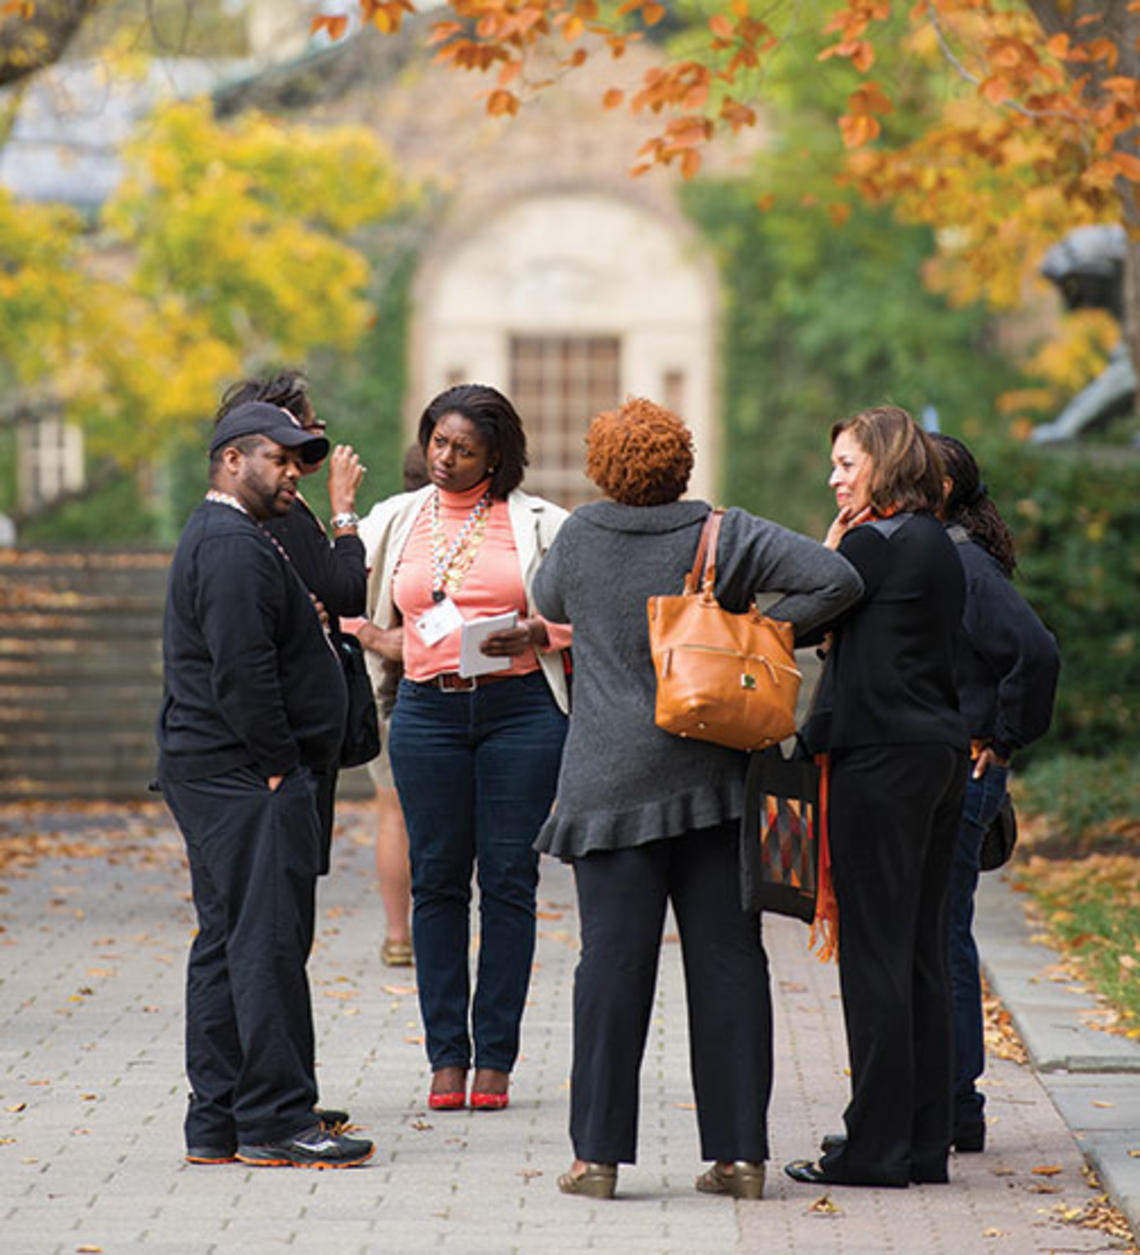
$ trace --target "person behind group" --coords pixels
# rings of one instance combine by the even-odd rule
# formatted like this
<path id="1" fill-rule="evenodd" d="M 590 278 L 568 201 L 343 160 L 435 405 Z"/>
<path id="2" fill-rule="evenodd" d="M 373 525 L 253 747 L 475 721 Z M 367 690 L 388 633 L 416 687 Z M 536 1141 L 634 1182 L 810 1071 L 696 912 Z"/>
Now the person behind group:
<path id="1" fill-rule="evenodd" d="M 824 542 L 851 561 L 865 583 L 861 600 L 835 623 L 817 705 L 806 729 L 809 747 L 830 752 L 828 833 L 838 914 L 839 973 L 850 1060 L 851 1098 L 845 1112 L 846 1135 L 825 1138 L 823 1159 L 793 1161 L 786 1173 L 802 1182 L 892 1186 L 946 1181 L 951 1132 L 951 1020 L 946 948 L 946 916 L 950 869 L 966 780 L 968 737 L 958 706 L 954 675 L 955 642 L 964 606 L 964 575 L 955 548 L 935 515 L 942 503 L 942 462 L 930 439 L 900 407 L 884 406 L 864 410 L 832 427 L 832 485 L 839 510 Z"/>
<path id="2" fill-rule="evenodd" d="M 340 638 L 339 619 L 364 613 L 367 574 L 364 562 L 364 548 L 357 534 L 358 518 L 355 512 L 355 496 L 365 470 L 351 445 L 335 445 L 328 459 L 328 490 L 331 512 L 331 541 L 324 525 L 298 489 L 289 511 L 265 520 L 265 529 L 279 541 L 306 587 L 327 612 L 329 631 L 335 643 Z M 304 374 L 289 369 L 274 375 L 235 383 L 224 393 L 215 418 L 219 421 L 241 403 L 262 402 L 287 410 L 307 433 L 324 437 L 327 425 L 315 412 Z M 318 803 L 323 833 L 321 873 L 326 874 L 329 868 L 338 764 L 334 763 L 328 771 L 318 774 Z M 301 468 L 304 475 L 314 474 L 325 463 L 323 458 Z"/>
<path id="3" fill-rule="evenodd" d="M 972 766 L 959 825 L 950 882 L 949 957 L 953 1002 L 954 1052 L 953 1144 L 958 1152 L 981 1152 L 985 1145 L 984 1096 L 976 1087 L 985 1065 L 982 1005 L 977 951 L 972 929 L 982 838 L 1004 801 L 1011 755 L 1045 734 L 1050 724 L 1060 665 L 1056 641 L 1011 583 L 1016 561 L 1012 535 L 981 479 L 977 462 L 966 445 L 952 437 L 936 433 L 932 438 L 945 464 L 943 517 L 966 573 L 966 601 L 956 663 L 959 702 L 971 739 Z"/>
<path id="4" fill-rule="evenodd" d="M 187 964 L 186 1065 L 191 1091 L 185 1123 L 186 1159 L 199 1165 L 242 1161 L 255 1166 L 343 1166 L 363 1161 L 374 1152 L 371 1141 L 338 1135 L 323 1122 L 317 1103 L 311 999 L 305 968 L 313 936 L 315 889 L 323 845 L 315 778 L 334 764 L 343 738 L 347 698 L 341 666 L 309 593 L 279 545 L 261 525 L 292 508 L 302 469 L 327 455 L 328 441 L 301 428 L 293 416 L 273 405 L 257 402 L 237 405 L 218 422 L 210 441 L 210 489 L 185 526 L 171 565 L 163 627 L 163 698 L 157 726 L 159 785 L 185 839 L 198 927 Z"/>
<path id="5" fill-rule="evenodd" d="M 485 1111 L 505 1109 L 533 958 L 538 857 L 531 845 L 552 803 L 566 725 L 567 688 L 563 657 L 571 632 L 536 614 L 530 593 L 534 574 L 565 516 L 563 509 L 519 489 L 527 461 L 525 432 L 512 403 L 492 386 L 465 384 L 449 388 L 429 402 L 420 420 L 418 438 L 428 466 L 430 485 L 397 499 L 368 534 L 373 563 L 368 597 L 373 631 L 362 629 L 361 642 L 384 664 L 398 654 L 404 667 L 391 719 L 389 745 L 392 770 L 409 836 L 417 981 L 432 1077 L 429 1106 L 438 1111 L 465 1107 L 467 1073 L 474 1061 L 470 1104 Z M 459 674 L 461 623 L 515 610 L 518 625 L 487 637 L 483 653 L 509 661 L 506 669 L 465 678 Z M 478 875 L 480 924 L 476 982 L 472 998 L 469 967 L 472 866 Z"/>
<path id="6" fill-rule="evenodd" d="M 386 921 L 386 934 L 381 947 L 381 961 L 388 966 L 410 966 L 414 961 L 411 933 L 411 882 L 407 831 L 392 774 L 387 747 L 391 714 L 402 669 L 399 659 L 402 655 L 400 640 L 401 629 L 397 627 L 390 631 L 391 645 L 387 664 L 381 668 L 370 661 L 370 670 L 378 684 L 376 695 L 381 734 L 381 752 L 367 767 L 376 789 L 378 820 L 375 845 L 375 864 Z M 383 532 L 385 515 L 400 506 L 400 497 L 378 502 L 361 521 L 360 534 L 371 566 L 376 547 L 373 538 Z M 413 492 L 429 482 L 423 450 L 414 443 L 405 450 L 402 471 L 404 493 Z M 374 649 L 379 639 L 378 630 L 367 624 L 364 631 L 373 633 Z"/>
<path id="7" fill-rule="evenodd" d="M 686 978 L 693 1078 L 702 1157 L 714 1163 L 695 1183 L 701 1191 L 759 1199 L 768 1155 L 767 1116 L 772 1071 L 772 1027 L 768 968 L 758 915 L 741 909 L 737 833 L 744 805 L 745 753 L 669 735 L 654 723 L 656 680 L 648 641 L 647 598 L 680 590 L 711 507 L 702 500 L 681 501 L 693 467 L 692 436 L 680 417 L 647 399 L 631 398 L 616 410 L 596 415 L 587 434 L 587 474 L 609 499 L 578 508 L 563 527 L 535 579 L 535 601 L 542 614 L 571 623 L 574 633 L 574 709 L 559 780 L 557 805 L 538 837 L 539 850 L 573 863 L 580 915 L 581 952 L 574 983 L 570 1132 L 575 1160 L 557 1184 L 563 1192 L 606 1199 L 614 1194 L 618 1164 L 636 1162 L 640 1066 L 651 1012 L 665 908 L 671 902 L 679 927 Z M 785 594 L 767 613 L 805 630 L 836 615 L 857 597 L 862 585 L 850 565 L 821 545 L 734 508 L 723 517 L 716 557 L 716 596 L 724 608 L 743 614 L 761 592 Z"/>

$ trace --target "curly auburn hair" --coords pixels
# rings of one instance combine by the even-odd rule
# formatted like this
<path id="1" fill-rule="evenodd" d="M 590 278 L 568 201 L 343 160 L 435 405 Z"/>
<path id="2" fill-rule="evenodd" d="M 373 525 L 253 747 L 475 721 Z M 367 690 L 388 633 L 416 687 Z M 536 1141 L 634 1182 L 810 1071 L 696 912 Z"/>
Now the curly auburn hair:
<path id="1" fill-rule="evenodd" d="M 667 409 L 644 398 L 630 397 L 617 410 L 601 412 L 593 420 L 587 434 L 586 470 L 589 477 L 609 498 L 623 505 L 646 506 L 666 504 L 677 500 L 686 489 L 694 462 L 691 432 L 679 417 Z"/>

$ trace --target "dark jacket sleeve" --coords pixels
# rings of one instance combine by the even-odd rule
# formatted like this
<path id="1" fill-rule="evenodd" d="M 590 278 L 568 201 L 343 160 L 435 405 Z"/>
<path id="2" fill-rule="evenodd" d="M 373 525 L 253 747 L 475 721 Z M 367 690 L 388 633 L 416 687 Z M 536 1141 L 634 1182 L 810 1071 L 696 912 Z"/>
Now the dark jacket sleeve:
<path id="1" fill-rule="evenodd" d="M 196 593 L 196 613 L 212 659 L 211 686 L 219 712 L 236 735 L 247 745 L 260 770 L 267 776 L 286 774 L 300 763 L 301 753 L 292 733 L 279 678 L 277 635 L 285 630 L 286 600 L 283 581 L 291 575 L 266 541 L 252 533 L 220 536 L 201 548 Z"/>
<path id="2" fill-rule="evenodd" d="M 352 617 L 364 614 L 366 602 L 367 576 L 364 545 L 357 536 L 347 534 L 339 535 L 331 545 L 317 519 L 303 503 L 297 501 L 285 517 L 269 519 L 263 526 L 275 536 L 285 549 L 306 586 L 322 603 L 330 616 Z"/>
<path id="3" fill-rule="evenodd" d="M 718 544 L 716 593 L 719 602 L 726 609 L 741 613 L 760 595 L 772 592 L 785 594 L 766 611 L 770 617 L 793 622 L 798 638 L 820 624 L 834 619 L 859 599 L 864 584 L 849 561 L 815 541 L 739 509 L 731 509 L 725 515 Z"/>
<path id="4" fill-rule="evenodd" d="M 837 552 L 854 568 L 861 582 L 860 594 L 837 614 L 818 624 L 810 631 L 797 635 L 797 645 L 815 645 L 822 641 L 826 633 L 835 630 L 875 594 L 889 568 L 890 545 L 873 527 L 860 526 L 846 533 L 841 541 Z"/>
<path id="5" fill-rule="evenodd" d="M 1050 725 L 1060 666 L 1060 656 L 1055 640 L 1011 582 L 988 555 L 982 552 L 965 556 L 970 576 L 962 628 L 973 650 L 984 660 L 997 680 L 997 706 L 992 742 L 994 750 L 1002 759 L 1044 735 Z"/>
<path id="6" fill-rule="evenodd" d="M 568 547 L 573 542 L 565 540 L 568 534 L 572 535 L 575 525 L 570 519 L 559 531 L 537 569 L 532 583 L 531 594 L 536 609 L 547 621 L 555 623 L 566 623 L 570 621 L 565 607 L 564 588 Z"/>

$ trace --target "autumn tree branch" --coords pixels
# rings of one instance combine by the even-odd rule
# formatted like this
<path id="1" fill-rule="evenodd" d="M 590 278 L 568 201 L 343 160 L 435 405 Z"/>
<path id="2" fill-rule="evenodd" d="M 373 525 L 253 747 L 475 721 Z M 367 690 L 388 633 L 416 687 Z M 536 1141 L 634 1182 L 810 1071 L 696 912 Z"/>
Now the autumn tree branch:
<path id="1" fill-rule="evenodd" d="M 59 60 L 85 21 L 101 4 L 103 0 L 39 0 L 25 12 L 15 12 L 0 19 L 0 88 L 16 84 Z"/>

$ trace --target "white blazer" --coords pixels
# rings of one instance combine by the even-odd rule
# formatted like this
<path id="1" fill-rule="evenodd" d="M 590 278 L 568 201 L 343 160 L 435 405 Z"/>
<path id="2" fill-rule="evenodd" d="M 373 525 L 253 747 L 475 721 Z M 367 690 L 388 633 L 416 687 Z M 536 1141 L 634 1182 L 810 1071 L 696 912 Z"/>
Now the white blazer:
<path id="1" fill-rule="evenodd" d="M 379 629 L 390 629 L 400 621 L 393 597 L 394 573 L 418 515 L 435 487 L 429 485 L 409 493 L 402 493 L 375 504 L 360 524 L 358 533 L 364 545 L 369 573 L 366 615 Z M 506 500 L 527 601 L 527 617 L 538 615 L 532 600 L 532 579 L 568 512 L 553 503 L 515 489 Z M 569 712 L 568 688 L 561 651 L 537 651 L 537 656 L 556 703 L 564 714 Z M 366 651 L 366 657 L 378 703 L 389 704 L 394 690 L 391 666 L 375 652 Z"/>

